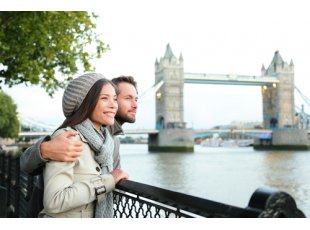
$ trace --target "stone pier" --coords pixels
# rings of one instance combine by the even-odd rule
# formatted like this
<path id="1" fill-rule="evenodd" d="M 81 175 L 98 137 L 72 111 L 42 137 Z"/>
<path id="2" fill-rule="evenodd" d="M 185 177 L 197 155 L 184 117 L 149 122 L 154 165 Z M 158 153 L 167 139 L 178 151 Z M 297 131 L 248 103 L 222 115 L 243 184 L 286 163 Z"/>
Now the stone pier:
<path id="1" fill-rule="evenodd" d="M 150 152 L 193 152 L 194 150 L 194 130 L 190 128 L 180 129 L 169 128 L 167 129 L 162 129 L 156 134 L 149 134 L 149 142 L 148 146 Z"/>
<path id="2" fill-rule="evenodd" d="M 309 150 L 310 148 L 310 143 L 309 138 L 307 132 L 307 130 L 291 129 L 284 129 L 282 130 L 274 130 L 272 133 L 272 137 L 269 141 L 261 139 L 256 139 L 254 143 L 254 149 L 261 150 Z"/>

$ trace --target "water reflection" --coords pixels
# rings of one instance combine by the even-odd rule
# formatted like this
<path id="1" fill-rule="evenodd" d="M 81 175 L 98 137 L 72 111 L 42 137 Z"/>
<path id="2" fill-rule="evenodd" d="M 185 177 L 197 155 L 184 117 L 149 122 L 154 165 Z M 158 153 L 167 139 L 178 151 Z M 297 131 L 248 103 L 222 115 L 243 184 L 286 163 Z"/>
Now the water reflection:
<path id="1" fill-rule="evenodd" d="M 190 183 L 187 171 L 187 163 L 191 163 L 186 159 L 189 154 L 185 153 L 177 154 L 179 153 L 152 153 L 154 156 L 155 168 L 155 172 L 157 172 L 156 179 L 160 183 L 162 187 L 167 189 L 171 189 L 171 186 L 177 190 L 181 189 L 185 187 Z"/>
<path id="2" fill-rule="evenodd" d="M 277 188 L 281 190 L 286 191 L 294 197 L 298 205 L 309 209 L 309 197 L 310 193 L 309 178 L 310 169 L 308 163 L 310 159 L 309 152 L 297 152 L 289 151 L 277 152 L 271 151 L 273 152 L 266 152 L 263 163 L 264 169 L 264 183 L 270 187 Z"/>
<path id="3" fill-rule="evenodd" d="M 264 175 L 264 183 L 272 187 L 276 187 L 285 190 L 295 191 L 299 190 L 300 184 L 299 177 L 295 174 L 298 173 L 298 166 L 295 160 L 296 152 L 266 152 L 263 159 L 264 159 L 262 163 Z"/>

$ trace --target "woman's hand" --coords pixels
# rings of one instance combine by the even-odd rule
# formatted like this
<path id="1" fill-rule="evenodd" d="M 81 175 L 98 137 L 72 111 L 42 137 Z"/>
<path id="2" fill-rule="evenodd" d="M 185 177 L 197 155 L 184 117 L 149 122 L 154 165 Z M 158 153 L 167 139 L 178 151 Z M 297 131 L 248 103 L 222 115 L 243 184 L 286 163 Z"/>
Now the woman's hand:
<path id="1" fill-rule="evenodd" d="M 128 179 L 128 177 L 129 177 L 127 173 L 120 168 L 115 169 L 112 173 L 111 173 L 114 178 L 115 184 L 116 184 L 122 179 Z"/>

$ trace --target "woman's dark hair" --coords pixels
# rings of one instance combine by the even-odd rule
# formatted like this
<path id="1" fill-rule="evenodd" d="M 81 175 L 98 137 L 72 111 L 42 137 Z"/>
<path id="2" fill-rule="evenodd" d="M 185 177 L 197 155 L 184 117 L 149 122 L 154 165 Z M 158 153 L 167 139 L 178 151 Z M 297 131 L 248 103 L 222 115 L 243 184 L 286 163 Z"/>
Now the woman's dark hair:
<path id="1" fill-rule="evenodd" d="M 99 95 L 103 86 L 110 83 L 118 94 L 117 89 L 113 82 L 107 79 L 100 79 L 92 86 L 82 103 L 78 110 L 73 113 L 70 117 L 66 118 L 62 124 L 57 129 L 57 130 L 62 128 L 71 127 L 80 123 L 89 118 L 94 109 L 99 98 Z"/>

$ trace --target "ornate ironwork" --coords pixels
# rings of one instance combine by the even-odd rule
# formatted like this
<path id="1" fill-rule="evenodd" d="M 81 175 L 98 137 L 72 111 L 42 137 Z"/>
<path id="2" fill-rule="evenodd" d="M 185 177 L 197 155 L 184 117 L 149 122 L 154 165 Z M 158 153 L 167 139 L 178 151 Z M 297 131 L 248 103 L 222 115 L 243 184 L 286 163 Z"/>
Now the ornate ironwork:
<path id="1" fill-rule="evenodd" d="M 117 217 L 136 218 L 140 217 L 147 218 L 168 218 L 191 217 L 229 217 L 227 218 L 237 217 L 306 217 L 297 207 L 294 199 L 288 194 L 281 191 L 263 188 L 257 189 L 252 195 L 248 206 L 244 208 L 237 207 L 230 205 L 217 202 L 172 191 L 140 183 L 128 180 L 122 180 L 117 186 L 114 194 L 115 212 L 114 216 Z"/>

